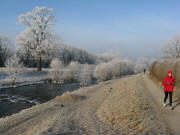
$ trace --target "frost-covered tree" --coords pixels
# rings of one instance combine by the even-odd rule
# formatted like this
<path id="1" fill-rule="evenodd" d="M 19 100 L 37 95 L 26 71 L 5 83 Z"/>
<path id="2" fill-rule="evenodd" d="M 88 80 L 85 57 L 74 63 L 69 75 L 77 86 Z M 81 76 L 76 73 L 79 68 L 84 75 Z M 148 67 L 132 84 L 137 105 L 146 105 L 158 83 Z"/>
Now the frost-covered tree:
<path id="1" fill-rule="evenodd" d="M 103 81 L 110 80 L 111 79 L 113 75 L 112 74 L 112 65 L 111 65 L 108 63 L 102 63 L 98 65 L 97 65 L 94 72 L 94 76 L 99 80 Z"/>
<path id="2" fill-rule="evenodd" d="M 66 44 L 62 44 L 58 46 L 62 49 L 61 50 L 58 55 L 59 55 L 60 59 L 67 65 L 72 61 L 77 61 L 79 63 L 84 64 L 86 63 L 91 64 L 95 64 L 96 60 L 96 56 L 87 52 L 86 50 L 79 48 L 75 48 L 77 47 L 70 46 Z"/>
<path id="3" fill-rule="evenodd" d="M 145 69 L 141 64 L 137 63 L 136 65 L 135 63 L 134 70 L 135 73 L 139 73 L 143 72 L 144 68 Z"/>
<path id="4" fill-rule="evenodd" d="M 8 38 L 4 36 L 1 36 L 0 34 L 0 67 L 1 67 L 5 66 L 5 62 L 11 55 L 12 54 L 10 48 L 10 42 Z"/>
<path id="5" fill-rule="evenodd" d="M 76 80 L 77 82 L 81 68 L 81 66 L 78 62 L 74 61 L 71 61 L 67 68 L 70 70 L 72 75 L 75 81 Z"/>
<path id="6" fill-rule="evenodd" d="M 66 82 L 70 82 L 74 81 L 74 77 L 71 72 L 71 70 L 67 68 L 65 68 L 63 72 L 63 80 Z"/>
<path id="7" fill-rule="evenodd" d="M 116 58 L 108 62 L 99 64 L 100 65 L 97 65 L 94 71 L 94 76 L 98 79 L 102 81 L 110 80 L 110 79 L 119 77 L 125 75 L 132 74 L 133 72 L 133 68 L 134 66 L 132 62 L 126 59 L 122 59 Z"/>
<path id="8" fill-rule="evenodd" d="M 126 59 L 112 59 L 114 60 L 110 61 L 110 63 L 112 67 L 112 71 L 113 77 L 116 77 L 114 78 L 129 74 L 132 74 L 133 72 L 133 66 L 134 68 L 133 64 L 130 60 Z"/>
<path id="9" fill-rule="evenodd" d="M 168 41 L 167 42 L 163 47 L 162 54 L 163 52 L 163 58 L 168 59 L 176 59 L 180 58 L 180 36 L 177 36 Z"/>
<path id="10" fill-rule="evenodd" d="M 51 62 L 50 66 L 51 68 L 50 73 L 52 77 L 52 81 L 55 82 L 56 81 L 60 81 L 62 78 L 62 73 L 64 69 L 64 65 L 63 64 L 60 60 L 56 58 L 57 59 L 53 59 Z"/>
<path id="11" fill-rule="evenodd" d="M 91 70 L 88 64 L 85 64 L 79 75 L 79 80 L 81 84 L 86 85 L 90 84 L 91 82 L 92 75 L 91 74 Z"/>
<path id="12" fill-rule="evenodd" d="M 56 22 L 56 18 L 54 14 L 54 10 L 52 8 L 42 7 L 35 7 L 32 11 L 25 14 L 20 15 L 18 24 L 24 24 L 26 27 L 26 29 L 17 36 L 16 43 L 18 47 L 17 48 L 22 52 L 25 54 L 27 54 L 37 59 L 37 65 L 38 71 L 41 71 L 41 62 L 43 58 L 46 58 L 53 54 L 54 48 L 54 41 L 56 41 L 56 37 L 51 28 L 51 24 L 52 25 Z"/>
<path id="13" fill-rule="evenodd" d="M 102 53 L 103 54 L 97 55 L 96 62 L 96 64 L 99 64 L 104 62 L 108 62 L 114 59 L 120 59 L 120 52 L 118 51 L 114 51 L 111 49 L 110 51 Z"/>
<path id="14" fill-rule="evenodd" d="M 10 76 L 12 80 L 12 83 L 15 84 L 17 77 L 18 74 L 23 72 L 24 70 L 24 66 L 20 61 L 20 59 L 16 56 L 18 55 L 15 55 L 13 56 L 8 59 L 7 60 L 5 63 L 5 65 L 7 69 L 8 73 Z"/>
<path id="15" fill-rule="evenodd" d="M 147 58 L 142 57 L 138 59 L 134 67 L 134 72 L 137 73 L 143 72 L 144 68 L 145 69 L 147 70 L 149 66 L 149 62 L 148 62 Z"/>

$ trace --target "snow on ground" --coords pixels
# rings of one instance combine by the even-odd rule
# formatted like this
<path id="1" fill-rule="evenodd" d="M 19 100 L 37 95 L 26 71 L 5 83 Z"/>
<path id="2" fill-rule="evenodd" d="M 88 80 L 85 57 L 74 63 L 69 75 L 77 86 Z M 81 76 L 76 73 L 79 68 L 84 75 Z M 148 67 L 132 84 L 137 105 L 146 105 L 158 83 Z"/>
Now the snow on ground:
<path id="1" fill-rule="evenodd" d="M 42 71 L 40 72 L 35 71 L 38 69 L 34 68 L 26 68 L 25 71 L 17 76 L 16 84 L 15 85 L 11 85 L 11 80 L 10 76 L 7 72 L 7 69 L 5 68 L 0 68 L 0 89 L 16 87 L 28 85 L 33 84 L 43 83 L 45 79 L 46 80 L 50 79 L 49 69 L 42 69 Z"/>

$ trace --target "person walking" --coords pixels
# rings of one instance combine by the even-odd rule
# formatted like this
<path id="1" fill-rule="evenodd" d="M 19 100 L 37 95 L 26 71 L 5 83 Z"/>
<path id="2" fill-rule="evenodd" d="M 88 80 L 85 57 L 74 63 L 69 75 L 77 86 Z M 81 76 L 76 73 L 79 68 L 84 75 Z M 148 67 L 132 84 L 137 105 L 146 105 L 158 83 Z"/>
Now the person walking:
<path id="1" fill-rule="evenodd" d="M 162 84 L 164 87 L 164 91 L 165 95 L 164 100 L 164 105 L 166 108 L 166 101 L 169 95 L 169 107 L 170 105 L 171 109 L 173 109 L 172 106 L 172 97 L 175 84 L 175 80 L 172 76 L 172 71 L 169 70 L 168 73 L 168 75 L 163 79 Z"/>
<path id="2" fill-rule="evenodd" d="M 146 73 L 146 69 L 144 69 L 144 75 Z"/>

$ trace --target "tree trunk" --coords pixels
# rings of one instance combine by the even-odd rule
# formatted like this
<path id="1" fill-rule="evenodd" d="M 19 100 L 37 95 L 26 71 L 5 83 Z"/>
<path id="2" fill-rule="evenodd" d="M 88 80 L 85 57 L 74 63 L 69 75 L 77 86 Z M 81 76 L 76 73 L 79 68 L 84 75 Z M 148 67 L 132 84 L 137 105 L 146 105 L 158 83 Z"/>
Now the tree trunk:
<path id="1" fill-rule="evenodd" d="M 41 57 L 38 57 L 37 60 L 37 71 L 41 71 Z"/>

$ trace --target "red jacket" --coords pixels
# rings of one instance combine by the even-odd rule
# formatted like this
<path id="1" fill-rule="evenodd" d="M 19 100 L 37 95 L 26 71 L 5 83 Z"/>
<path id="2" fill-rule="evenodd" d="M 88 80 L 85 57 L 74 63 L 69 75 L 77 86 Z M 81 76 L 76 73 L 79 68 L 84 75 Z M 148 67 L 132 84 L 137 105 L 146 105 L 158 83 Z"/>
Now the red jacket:
<path id="1" fill-rule="evenodd" d="M 174 88 L 175 80 L 172 76 L 168 76 L 164 78 L 162 82 L 162 84 L 164 87 L 164 91 L 167 92 L 173 92 Z M 171 71 L 168 71 L 168 75 L 169 73 L 173 74 L 172 73 Z"/>

